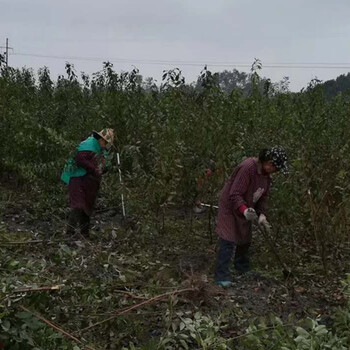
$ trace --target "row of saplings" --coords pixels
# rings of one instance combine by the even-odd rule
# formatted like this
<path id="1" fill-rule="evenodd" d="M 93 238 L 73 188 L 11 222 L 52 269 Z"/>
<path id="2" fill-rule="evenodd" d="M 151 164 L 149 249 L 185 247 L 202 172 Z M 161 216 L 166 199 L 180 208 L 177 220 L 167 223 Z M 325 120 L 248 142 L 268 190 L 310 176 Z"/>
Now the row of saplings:
<path id="1" fill-rule="evenodd" d="M 216 262 L 215 277 L 216 284 L 227 288 L 233 283 L 229 268 L 230 263 L 234 255 L 234 268 L 244 274 L 255 274 L 250 270 L 249 257 L 249 249 L 252 238 L 252 224 L 256 223 L 261 229 L 270 230 L 270 225 L 266 217 L 267 201 L 271 183 L 271 174 L 278 172 L 288 173 L 287 155 L 283 147 L 276 146 L 261 150 L 259 156 L 247 158 L 236 167 L 222 189 L 219 200 L 217 225 L 216 230 L 219 237 L 219 249 Z M 89 137 L 81 142 L 66 163 L 62 174 L 61 179 L 68 187 L 69 193 L 70 214 L 68 220 L 66 233 L 73 236 L 78 227 L 82 235 L 89 236 L 90 219 L 99 189 L 102 177 L 111 165 L 111 152 L 114 147 L 115 131 L 107 127 L 99 132 L 93 131 Z"/>

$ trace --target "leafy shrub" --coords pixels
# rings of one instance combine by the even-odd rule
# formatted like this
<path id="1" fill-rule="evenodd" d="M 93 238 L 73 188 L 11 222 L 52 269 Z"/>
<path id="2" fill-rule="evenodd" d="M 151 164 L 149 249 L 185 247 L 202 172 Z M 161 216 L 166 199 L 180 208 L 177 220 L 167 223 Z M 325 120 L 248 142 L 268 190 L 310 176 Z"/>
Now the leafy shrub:
<path id="1" fill-rule="evenodd" d="M 324 98 L 322 90 L 317 81 L 312 81 L 305 91 L 291 94 L 285 87 L 280 91 L 264 92 L 257 72 L 262 64 L 255 61 L 249 93 L 244 93 L 238 88 L 229 93 L 221 89 L 212 73 L 205 68 L 199 78 L 200 89 L 185 84 L 180 71 L 174 69 L 166 72 L 162 89 L 145 90 L 137 70 L 119 74 L 114 71 L 112 64 L 105 62 L 102 70 L 89 77 L 83 73 L 80 83 L 73 66 L 67 63 L 66 74 L 53 83 L 47 68 L 40 70 L 38 83 L 29 69 L 3 69 L 0 78 L 0 123 L 3 145 L 0 149 L 0 172 L 12 172 L 18 174 L 44 205 L 65 206 L 63 199 L 52 203 L 45 198 L 56 192 L 61 199 L 63 191 L 59 179 L 64 163 L 76 146 L 91 130 L 112 127 L 116 129 L 118 149 L 121 153 L 124 187 L 120 186 L 117 170 L 106 175 L 103 190 L 106 205 L 120 206 L 120 189 L 125 193 L 129 214 L 137 214 L 156 227 L 160 214 L 173 205 L 191 205 L 196 195 L 198 179 L 209 159 L 213 159 L 226 177 L 235 165 L 245 157 L 257 154 L 261 148 L 275 144 L 282 144 L 290 155 L 291 173 L 288 177 L 276 176 L 272 198 L 271 222 L 277 222 L 285 233 L 284 238 L 297 243 L 309 242 L 308 249 L 313 250 L 322 258 L 323 268 L 327 271 L 332 248 L 347 238 L 350 214 L 350 156 L 349 147 L 350 133 L 349 102 L 339 97 L 329 101 Z M 222 183 L 218 181 L 210 199 L 215 202 Z"/>
<path id="2" fill-rule="evenodd" d="M 253 322 L 246 331 L 246 334 L 241 342 L 245 349 L 269 349 L 274 348 L 284 350 L 313 350 L 330 349 L 345 350 L 350 348 L 350 273 L 347 278 L 344 282 L 344 293 L 348 299 L 347 307 L 338 310 L 336 314 L 332 327 L 328 327 L 321 323 L 321 319 L 309 319 L 305 321 L 299 321 L 299 325 L 290 324 L 284 325 L 280 319 L 276 317 L 272 317 L 269 326 L 266 325 L 266 320 L 261 320 L 256 326 Z"/>
<path id="3" fill-rule="evenodd" d="M 171 320 L 171 323 L 169 329 L 159 342 L 158 348 L 168 350 L 183 349 L 187 350 L 192 348 L 209 349 L 229 349 L 226 345 L 226 340 L 219 336 L 220 326 L 219 320 L 214 321 L 211 317 L 203 315 L 199 312 L 195 313 L 192 318 L 181 312 L 176 313 L 176 318 Z"/>
<path id="4" fill-rule="evenodd" d="M 183 312 L 177 312 L 174 317 L 170 317 L 170 313 L 168 309 L 166 316 L 168 324 L 168 329 L 165 334 L 157 342 L 153 341 L 148 345 L 138 348 L 131 344 L 128 348 L 124 348 L 124 350 L 148 349 L 159 350 L 186 350 L 190 349 L 217 350 L 231 349 L 227 346 L 227 340 L 220 336 L 220 321 L 219 319 L 215 321 L 209 316 L 202 315 L 200 312 L 195 313 L 191 318 Z"/>

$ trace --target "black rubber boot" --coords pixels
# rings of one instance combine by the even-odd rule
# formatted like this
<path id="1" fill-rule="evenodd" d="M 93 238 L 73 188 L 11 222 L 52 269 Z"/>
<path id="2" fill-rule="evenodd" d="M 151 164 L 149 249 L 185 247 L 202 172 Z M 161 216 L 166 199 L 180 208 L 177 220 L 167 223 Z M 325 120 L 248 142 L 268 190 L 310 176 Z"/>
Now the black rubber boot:
<path id="1" fill-rule="evenodd" d="M 90 216 L 88 215 L 83 211 L 81 211 L 80 222 L 80 233 L 84 236 L 88 237 L 89 236 L 90 222 Z"/>
<path id="2" fill-rule="evenodd" d="M 77 225 L 80 224 L 80 210 L 76 209 L 71 209 L 70 213 L 69 213 L 67 226 L 66 233 L 68 235 L 73 235 L 75 234 Z"/>

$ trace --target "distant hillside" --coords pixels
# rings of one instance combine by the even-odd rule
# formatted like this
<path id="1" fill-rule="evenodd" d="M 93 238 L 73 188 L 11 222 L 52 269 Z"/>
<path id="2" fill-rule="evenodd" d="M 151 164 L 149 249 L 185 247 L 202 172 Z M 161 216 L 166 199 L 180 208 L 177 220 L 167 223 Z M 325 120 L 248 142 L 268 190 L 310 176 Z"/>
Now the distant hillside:
<path id="1" fill-rule="evenodd" d="M 338 93 L 342 92 L 343 93 L 349 93 L 350 95 L 350 74 L 349 72 L 346 76 L 345 74 L 339 76 L 334 80 L 330 80 L 326 81 L 323 85 L 324 89 L 324 93 L 325 97 L 330 98 L 335 97 Z"/>

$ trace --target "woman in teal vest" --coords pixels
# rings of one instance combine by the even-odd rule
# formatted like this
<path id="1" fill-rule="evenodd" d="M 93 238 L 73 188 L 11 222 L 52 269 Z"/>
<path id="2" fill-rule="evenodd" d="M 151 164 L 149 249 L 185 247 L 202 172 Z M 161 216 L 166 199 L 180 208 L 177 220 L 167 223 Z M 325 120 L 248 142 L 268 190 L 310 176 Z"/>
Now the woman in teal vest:
<path id="1" fill-rule="evenodd" d="M 109 151 L 114 141 L 114 129 L 104 129 L 99 132 L 93 131 L 91 136 L 79 144 L 74 156 L 67 161 L 61 179 L 69 187 L 69 202 L 71 210 L 68 220 L 67 234 L 74 234 L 77 226 L 80 228 L 80 233 L 84 235 L 89 235 L 90 217 L 92 213 L 100 185 L 102 175 L 108 166 L 108 157 Z"/>

